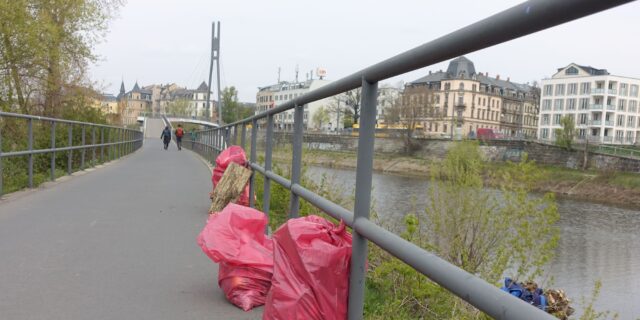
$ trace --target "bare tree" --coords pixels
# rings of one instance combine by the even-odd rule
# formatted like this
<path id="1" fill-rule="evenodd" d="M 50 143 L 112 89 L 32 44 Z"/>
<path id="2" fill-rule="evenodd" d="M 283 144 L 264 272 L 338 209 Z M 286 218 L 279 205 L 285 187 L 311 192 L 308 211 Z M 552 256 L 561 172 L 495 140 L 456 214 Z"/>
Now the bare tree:
<path id="1" fill-rule="evenodd" d="M 344 97 L 345 104 L 349 110 L 353 117 L 353 122 L 354 124 L 358 123 L 360 114 L 360 110 L 361 96 L 362 91 L 360 87 L 352 90 L 345 92 Z"/>
<path id="2" fill-rule="evenodd" d="M 384 118 L 389 127 L 400 127 L 404 137 L 405 151 L 408 155 L 416 151 L 417 145 L 415 142 L 416 132 L 421 126 L 419 125 L 438 118 L 433 106 L 434 98 L 433 92 L 427 88 L 418 87 L 420 88 L 407 88 L 403 94 L 398 98 L 392 106 L 386 110 Z"/>

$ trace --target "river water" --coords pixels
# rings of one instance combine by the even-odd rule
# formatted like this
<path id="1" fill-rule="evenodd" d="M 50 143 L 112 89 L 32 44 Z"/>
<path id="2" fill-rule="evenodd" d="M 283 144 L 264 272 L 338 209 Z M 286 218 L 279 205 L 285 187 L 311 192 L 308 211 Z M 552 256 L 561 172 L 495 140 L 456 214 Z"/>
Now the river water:
<path id="1" fill-rule="evenodd" d="M 572 305 L 580 312 L 580 297 L 590 297 L 596 280 L 600 280 L 602 284 L 600 296 L 595 305 L 598 310 L 610 310 L 618 313 L 621 319 L 640 319 L 640 211 L 576 200 L 558 199 L 557 203 L 561 218 L 558 223 L 561 230 L 561 236 L 555 258 L 546 269 L 554 278 L 553 287 L 564 289 L 573 301 Z M 426 203 L 426 192 L 429 182 L 427 178 L 409 177 L 374 173 L 372 198 L 375 203 L 375 208 L 381 219 L 401 222 L 404 214 L 415 211 L 415 208 L 424 208 Z M 324 175 L 343 187 L 346 195 L 352 195 L 355 184 L 355 171 L 332 169 L 320 167 L 309 167 L 307 173 L 314 180 L 318 180 Z"/>

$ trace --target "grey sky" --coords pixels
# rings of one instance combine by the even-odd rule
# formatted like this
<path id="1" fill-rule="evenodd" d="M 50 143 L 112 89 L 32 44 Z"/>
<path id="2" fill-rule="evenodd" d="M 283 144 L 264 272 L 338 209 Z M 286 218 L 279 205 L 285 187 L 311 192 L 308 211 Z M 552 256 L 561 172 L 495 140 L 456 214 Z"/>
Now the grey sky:
<path id="1" fill-rule="evenodd" d="M 130 0 L 112 23 L 106 40 L 96 48 L 101 60 L 92 70 L 92 79 L 102 85 L 106 92 L 117 93 L 122 77 L 128 91 L 137 79 L 139 85 L 173 83 L 193 88 L 208 77 L 211 21 L 221 20 L 221 47 L 222 87 L 234 85 L 238 90 L 240 101 L 255 102 L 257 87 L 276 83 L 278 66 L 282 69 L 281 80 L 294 80 L 295 66 L 299 65 L 301 80 L 311 70 L 321 67 L 327 69 L 327 79 L 337 79 L 522 2 L 515 0 L 486 0 L 434 1 L 428 0 L 365 1 L 325 0 L 321 1 L 283 0 L 270 1 Z M 572 62 L 608 69 L 612 74 L 640 78 L 640 2 L 636 2 L 504 44 L 467 55 L 475 64 L 477 70 L 524 83 L 550 76 L 556 69 Z M 430 70 L 446 69 L 446 62 L 394 78 L 390 82 L 415 80 Z"/>

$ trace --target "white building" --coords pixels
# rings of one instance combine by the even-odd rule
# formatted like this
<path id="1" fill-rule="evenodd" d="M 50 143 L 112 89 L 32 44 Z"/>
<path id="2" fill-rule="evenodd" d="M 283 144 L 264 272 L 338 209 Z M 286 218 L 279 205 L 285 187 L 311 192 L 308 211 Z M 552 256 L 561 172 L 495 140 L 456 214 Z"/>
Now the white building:
<path id="1" fill-rule="evenodd" d="M 633 144 L 640 141 L 640 114 L 638 110 L 640 79 L 611 75 L 606 70 L 572 64 L 560 69 L 549 79 L 543 79 L 538 130 L 538 139 L 555 141 L 555 129 L 560 129 L 560 117 L 567 116 L 573 118 L 576 124 L 577 134 L 577 139 L 583 139 L 588 136 L 589 141 L 599 142 L 607 144 Z"/>
<path id="2" fill-rule="evenodd" d="M 321 87 L 331 82 L 330 80 L 311 79 L 301 82 L 289 82 L 283 81 L 277 84 L 259 88 L 256 98 L 256 114 L 260 113 L 278 106 L 297 97 Z M 312 121 L 314 114 L 321 108 L 329 108 L 331 104 L 331 98 L 327 98 L 310 103 L 304 106 L 304 113 L 303 120 L 305 129 L 320 130 L 325 130 L 330 129 L 333 125 L 330 120 L 318 125 Z M 293 118 L 294 110 L 292 109 L 278 114 L 274 118 L 274 122 L 277 129 L 286 130 L 293 130 Z"/>

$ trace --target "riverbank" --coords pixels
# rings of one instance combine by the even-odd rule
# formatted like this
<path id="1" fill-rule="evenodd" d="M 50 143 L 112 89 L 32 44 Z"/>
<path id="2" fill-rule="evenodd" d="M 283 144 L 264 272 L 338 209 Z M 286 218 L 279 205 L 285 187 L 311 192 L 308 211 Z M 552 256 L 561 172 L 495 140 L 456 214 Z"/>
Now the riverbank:
<path id="1" fill-rule="evenodd" d="M 543 172 L 543 177 L 537 184 L 534 189 L 539 192 L 553 192 L 558 197 L 596 202 L 638 209 L 640 205 L 640 175 L 631 173 L 587 171 L 575 170 L 550 166 L 540 166 Z M 373 163 L 373 167 L 376 172 L 398 175 L 417 177 L 430 177 L 430 168 L 438 163 L 432 160 L 386 154 L 376 154 Z M 356 154 L 352 152 L 346 152 L 311 150 L 304 150 L 303 155 L 303 162 L 308 165 L 320 166 L 332 168 L 347 169 L 354 169 L 356 165 Z M 276 163 L 287 163 L 291 156 L 290 150 L 274 150 L 273 158 Z M 500 170 L 505 165 L 500 163 L 490 163 L 487 167 L 487 176 L 491 176 L 492 171 Z M 491 179 L 487 179 L 487 186 L 499 187 L 498 183 Z"/>

